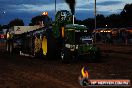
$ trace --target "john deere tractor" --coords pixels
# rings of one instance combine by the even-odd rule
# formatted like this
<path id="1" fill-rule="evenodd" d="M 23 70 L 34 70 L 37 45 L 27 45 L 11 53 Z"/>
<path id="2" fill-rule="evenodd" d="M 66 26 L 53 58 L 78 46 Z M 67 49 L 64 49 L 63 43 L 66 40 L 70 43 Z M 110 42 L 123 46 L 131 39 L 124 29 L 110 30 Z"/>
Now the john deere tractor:
<path id="1" fill-rule="evenodd" d="M 95 60 L 99 60 L 100 54 L 99 48 L 98 48 L 93 44 L 93 40 L 90 36 L 90 33 L 87 31 L 89 31 L 86 26 L 72 23 L 73 19 L 71 14 L 69 14 L 71 13 L 65 10 L 62 11 L 59 11 L 56 16 L 56 19 L 54 29 L 53 28 L 55 34 L 53 35 L 56 35 L 56 39 L 57 39 L 59 43 L 56 45 L 59 45 L 58 49 L 60 50 L 60 54 L 62 61 L 71 61 L 76 60 L 78 57 L 83 58 L 81 57 L 86 57 L 86 58 L 94 61 Z"/>
<path id="2" fill-rule="evenodd" d="M 61 59 L 64 61 L 70 61 L 77 60 L 80 56 L 80 59 L 84 57 L 90 60 L 93 60 L 94 61 L 99 59 L 100 55 L 100 53 L 99 48 L 98 48 L 93 44 L 93 40 L 89 35 L 88 30 L 85 26 L 76 24 L 68 24 L 67 26 L 66 24 L 64 31 L 63 46 L 61 50 Z"/>

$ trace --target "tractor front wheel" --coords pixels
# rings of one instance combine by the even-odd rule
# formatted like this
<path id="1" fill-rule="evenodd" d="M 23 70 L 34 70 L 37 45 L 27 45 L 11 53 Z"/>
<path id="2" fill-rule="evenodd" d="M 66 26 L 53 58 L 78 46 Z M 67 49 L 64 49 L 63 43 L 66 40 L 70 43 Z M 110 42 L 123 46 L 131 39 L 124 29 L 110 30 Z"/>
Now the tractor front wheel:
<path id="1" fill-rule="evenodd" d="M 72 54 L 71 56 L 70 50 L 65 48 L 66 49 L 62 49 L 61 54 L 61 58 L 62 62 L 66 62 L 66 63 L 70 61 L 72 58 Z"/>

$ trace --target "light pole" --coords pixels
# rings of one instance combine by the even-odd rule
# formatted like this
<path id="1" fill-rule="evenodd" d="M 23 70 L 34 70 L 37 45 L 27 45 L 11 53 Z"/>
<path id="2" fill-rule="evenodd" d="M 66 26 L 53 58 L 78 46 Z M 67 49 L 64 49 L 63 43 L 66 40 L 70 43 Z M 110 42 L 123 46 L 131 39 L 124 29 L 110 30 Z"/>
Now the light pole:
<path id="1" fill-rule="evenodd" d="M 55 1 L 55 16 L 56 14 L 56 0 Z"/>
<path id="2" fill-rule="evenodd" d="M 94 26 L 95 32 L 95 44 L 96 42 L 96 24 L 97 26 L 96 17 L 96 13 L 97 15 L 96 10 L 96 0 L 95 0 L 94 9 L 95 22 L 95 28 Z"/>
<path id="3" fill-rule="evenodd" d="M 94 9 L 95 21 L 95 30 L 96 28 L 96 13 L 97 15 L 96 10 L 96 0 L 95 1 Z"/>

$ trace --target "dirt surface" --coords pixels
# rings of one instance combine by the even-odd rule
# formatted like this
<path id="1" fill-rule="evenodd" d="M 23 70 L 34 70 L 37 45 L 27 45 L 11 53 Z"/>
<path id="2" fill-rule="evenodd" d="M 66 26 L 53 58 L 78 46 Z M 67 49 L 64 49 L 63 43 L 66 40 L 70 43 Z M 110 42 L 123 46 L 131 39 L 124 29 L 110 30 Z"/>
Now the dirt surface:
<path id="1" fill-rule="evenodd" d="M 102 54 L 102 58 L 101 62 L 97 63 L 80 60 L 78 62 L 66 64 L 60 62 L 62 61 L 58 60 L 46 60 L 42 59 L 25 57 L 13 54 L 13 55 L 8 54 L 4 52 L 1 52 L 0 55 L 0 88 L 82 88 L 79 83 L 78 78 L 80 74 L 81 70 L 83 66 L 87 66 L 89 71 L 90 78 L 93 79 L 128 79 L 132 80 L 132 46 L 128 46 L 106 45 L 97 45 L 101 48 Z"/>

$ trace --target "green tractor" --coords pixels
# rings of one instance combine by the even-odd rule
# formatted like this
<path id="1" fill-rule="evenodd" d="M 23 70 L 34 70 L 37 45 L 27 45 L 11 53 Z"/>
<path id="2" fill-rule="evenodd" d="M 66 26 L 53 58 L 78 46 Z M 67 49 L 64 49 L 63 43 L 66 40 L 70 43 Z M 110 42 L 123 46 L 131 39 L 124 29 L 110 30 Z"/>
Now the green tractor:
<path id="1" fill-rule="evenodd" d="M 84 58 L 85 56 L 88 57 L 89 61 L 90 60 L 96 61 L 99 60 L 100 55 L 100 51 L 99 48 L 96 47 L 93 43 L 93 38 L 90 37 L 90 34 L 86 26 L 77 24 L 72 23 L 73 19 L 74 19 L 72 15 L 71 15 L 69 11 L 63 10 L 62 11 L 58 11 L 56 15 L 55 26 L 54 24 L 53 29 L 54 35 L 59 43 L 56 45 L 59 45 L 59 47 L 56 47 L 60 50 L 59 53 L 60 51 L 61 60 L 65 62 L 65 61 L 69 61 L 78 60 L 76 59 L 83 56 Z"/>
<path id="2" fill-rule="evenodd" d="M 93 44 L 93 40 L 89 35 L 87 27 L 83 25 L 73 24 L 68 24 L 67 26 L 66 24 L 63 34 L 63 46 L 61 50 L 61 57 L 62 61 L 72 61 L 76 60 L 80 57 L 83 58 L 81 57 L 85 57 L 90 60 L 95 61 L 99 60 L 100 55 L 100 51 L 99 48 L 98 48 Z"/>

